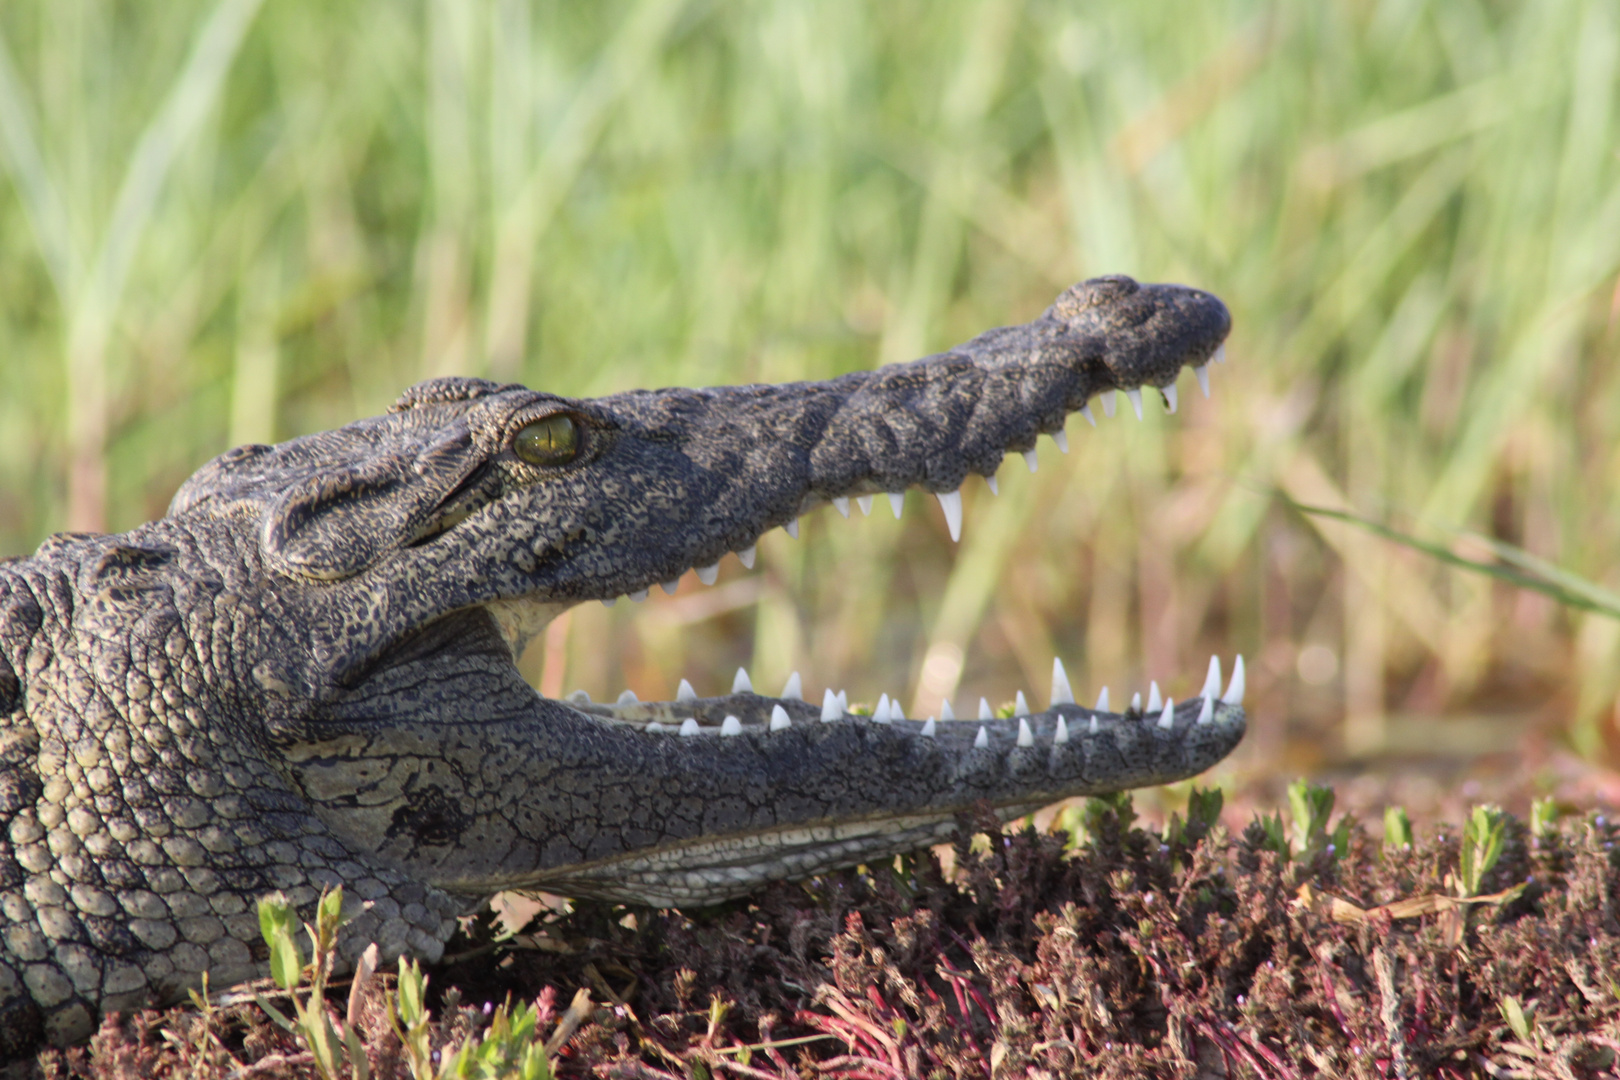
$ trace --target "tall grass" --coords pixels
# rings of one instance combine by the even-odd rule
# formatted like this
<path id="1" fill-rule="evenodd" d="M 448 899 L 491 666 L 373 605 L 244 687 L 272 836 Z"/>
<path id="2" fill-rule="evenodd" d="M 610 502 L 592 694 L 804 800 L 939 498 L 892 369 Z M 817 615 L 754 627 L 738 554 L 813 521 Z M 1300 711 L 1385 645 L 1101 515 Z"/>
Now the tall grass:
<path id="1" fill-rule="evenodd" d="M 1386 744 L 1393 715 L 1523 711 L 1562 732 L 1590 756 L 1619 755 L 1620 627 L 1413 556 L 1330 518 L 1302 519 L 1260 491 L 1427 527 L 1469 526 L 1610 586 L 1620 584 L 1620 383 L 1615 364 L 1620 218 L 1615 105 L 1620 6 L 1609 0 L 1179 4 L 1026 0 L 530 3 L 526 0 L 105 2 L 20 0 L 0 9 L 0 551 L 22 554 L 56 528 L 125 528 L 155 515 L 191 468 L 237 441 L 285 438 L 380 410 L 411 380 L 449 372 L 492 375 L 580 396 L 644 385 L 814 378 L 939 349 L 993 324 L 1032 317 L 1071 279 L 1111 271 L 1209 286 L 1232 304 L 1237 327 L 1210 403 L 1184 385 L 1182 414 L 1074 425 L 1067 459 L 1043 442 L 1038 474 L 1010 462 L 998 501 L 970 483 L 965 538 L 953 549 L 933 504 L 913 494 L 904 520 L 809 518 L 800 541 L 768 536 L 753 575 L 728 560 L 713 590 L 686 579 L 677 597 L 575 612 L 524 664 L 547 688 L 668 695 L 682 674 L 715 691 L 739 662 L 773 690 L 789 672 L 932 712 L 941 696 L 1042 697 L 1054 651 L 1089 690 L 1161 682 L 1177 697 L 1196 690 L 1209 652 L 1249 654 L 1260 757 L 1302 733 L 1366 752 Z"/>

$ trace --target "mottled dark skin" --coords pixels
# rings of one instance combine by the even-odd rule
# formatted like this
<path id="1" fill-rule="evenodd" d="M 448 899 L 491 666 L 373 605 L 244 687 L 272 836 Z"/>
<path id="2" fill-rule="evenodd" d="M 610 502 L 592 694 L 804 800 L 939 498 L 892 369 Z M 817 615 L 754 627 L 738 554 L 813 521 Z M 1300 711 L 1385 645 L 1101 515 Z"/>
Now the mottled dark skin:
<path id="1" fill-rule="evenodd" d="M 33 557 L 0 565 L 0 1052 L 85 1038 L 99 1012 L 176 999 L 208 969 L 215 987 L 263 973 L 255 900 L 277 889 L 302 906 L 336 883 L 370 905 L 348 928 L 343 948 L 438 958 L 458 916 L 496 888 L 525 887 L 662 905 L 716 903 L 763 883 L 914 849 L 948 833 L 958 811 L 984 801 L 1010 816 L 1060 798 L 1183 779 L 1220 760 L 1243 735 L 1238 705 L 1194 699 L 1160 720 L 1060 705 L 1023 719 L 921 725 L 844 716 L 823 723 L 818 707 L 753 695 L 613 709 L 541 699 L 515 672 L 522 641 L 571 604 L 628 595 L 713 563 L 825 501 L 916 486 L 941 494 L 997 466 L 1105 390 L 1169 386 L 1184 365 L 1204 365 L 1229 332 L 1227 309 L 1207 292 L 1106 277 L 1074 286 L 1034 323 L 991 331 L 945 354 L 818 383 L 633 392 L 587 401 L 471 379 L 435 380 L 410 389 L 389 414 L 279 445 L 240 447 L 207 464 L 181 488 L 165 518 L 118 536 L 53 536 Z M 513 452 L 518 431 L 557 413 L 572 418 L 579 453 L 563 465 L 534 466 Z M 690 716 L 701 730 L 683 738 L 672 726 Z M 740 734 L 720 734 L 726 716 L 739 718 Z"/>

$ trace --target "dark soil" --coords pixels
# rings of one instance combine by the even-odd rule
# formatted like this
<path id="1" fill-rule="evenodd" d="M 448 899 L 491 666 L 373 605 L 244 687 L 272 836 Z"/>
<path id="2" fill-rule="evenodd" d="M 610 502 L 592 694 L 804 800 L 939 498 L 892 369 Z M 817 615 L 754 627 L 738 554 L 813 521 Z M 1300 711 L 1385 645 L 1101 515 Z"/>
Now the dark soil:
<path id="1" fill-rule="evenodd" d="M 964 823 L 950 877 L 929 852 L 884 868 L 771 887 L 737 905 L 691 913 L 582 905 L 498 947 L 480 943 L 483 925 L 452 946 L 469 954 L 431 972 L 430 990 L 441 990 L 435 1045 L 457 1041 L 484 1025 L 490 1001 L 537 998 L 549 1023 L 583 986 L 596 1004 L 556 1059 L 559 1076 L 688 1077 L 1620 1077 L 1620 860 L 1615 826 L 1597 814 L 1565 819 L 1537 836 L 1511 818 L 1501 856 L 1476 891 L 1506 896 L 1466 907 L 1431 900 L 1428 913 L 1399 919 L 1376 907 L 1405 899 L 1458 896 L 1459 829 L 1435 829 L 1408 849 L 1388 850 L 1352 823 L 1346 843 L 1288 859 L 1256 822 L 1240 836 L 1174 820 L 1163 833 L 1139 828 L 1125 800 L 1089 804 L 1090 838 L 1072 852 L 1068 834 L 999 831 L 989 819 Z M 248 1003 L 203 1016 L 190 1007 L 108 1021 L 89 1047 L 41 1055 L 37 1067 L 46 1077 L 313 1076 L 300 1047 Z M 376 1076 L 408 1076 L 379 1001 L 368 1002 L 361 1025 Z"/>

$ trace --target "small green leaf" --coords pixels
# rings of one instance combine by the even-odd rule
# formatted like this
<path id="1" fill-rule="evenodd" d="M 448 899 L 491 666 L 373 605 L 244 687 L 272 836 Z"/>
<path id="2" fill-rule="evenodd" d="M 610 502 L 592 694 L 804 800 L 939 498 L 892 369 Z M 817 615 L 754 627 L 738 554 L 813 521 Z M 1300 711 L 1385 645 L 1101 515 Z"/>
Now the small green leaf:
<path id="1" fill-rule="evenodd" d="M 329 931 L 335 931 L 342 923 L 343 887 L 339 885 L 328 892 L 324 892 L 319 902 L 317 912 L 317 925 L 324 935 Z"/>
<path id="2" fill-rule="evenodd" d="M 1507 816 L 1499 807 L 1488 805 L 1475 806 L 1465 825 L 1459 867 L 1460 886 L 1465 897 L 1479 895 L 1482 881 L 1499 859 L 1505 840 Z"/>
<path id="3" fill-rule="evenodd" d="M 1198 824 L 1206 830 L 1218 823 L 1224 803 L 1224 796 L 1221 788 L 1201 789 L 1194 787 L 1190 793 L 1187 811 L 1187 818 L 1189 825 Z"/>
<path id="4" fill-rule="evenodd" d="M 1402 806 L 1389 806 L 1384 810 L 1385 846 L 1399 848 L 1409 848 L 1413 842 L 1413 831 L 1410 818 Z"/>
<path id="5" fill-rule="evenodd" d="M 1536 838 L 1544 838 L 1553 832 L 1559 816 L 1557 800 L 1551 796 L 1532 801 L 1530 812 L 1530 831 Z"/>
<path id="6" fill-rule="evenodd" d="M 270 964 L 272 976 L 277 985 L 286 990 L 294 989 L 300 981 L 304 963 L 296 938 L 297 920 L 291 907 L 279 892 L 260 899 L 259 906 L 261 933 L 270 949 Z"/>
<path id="7" fill-rule="evenodd" d="M 1505 1020 L 1518 1038 L 1527 1043 L 1532 1042 L 1533 1021 L 1526 1013 L 1515 996 L 1508 995 L 1499 1002 L 1499 1008 Z"/>

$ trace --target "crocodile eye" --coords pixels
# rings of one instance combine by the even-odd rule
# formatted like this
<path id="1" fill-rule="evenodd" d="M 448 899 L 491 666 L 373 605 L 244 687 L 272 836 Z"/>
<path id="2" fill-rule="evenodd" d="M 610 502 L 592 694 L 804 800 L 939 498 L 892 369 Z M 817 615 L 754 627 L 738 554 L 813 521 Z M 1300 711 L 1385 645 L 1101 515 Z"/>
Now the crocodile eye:
<path id="1" fill-rule="evenodd" d="M 512 450 L 523 461 L 536 466 L 560 466 L 568 464 L 579 454 L 580 445 L 578 426 L 568 415 L 556 414 L 534 422 L 522 428 L 513 439 Z"/>

